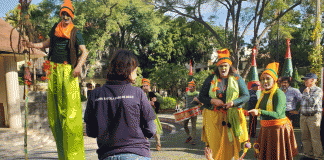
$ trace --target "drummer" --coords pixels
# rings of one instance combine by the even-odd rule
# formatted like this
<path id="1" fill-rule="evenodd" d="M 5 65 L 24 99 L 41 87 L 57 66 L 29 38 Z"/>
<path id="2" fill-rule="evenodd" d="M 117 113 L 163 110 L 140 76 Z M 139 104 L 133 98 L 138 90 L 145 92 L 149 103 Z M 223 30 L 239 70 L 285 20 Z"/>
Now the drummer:
<path id="1" fill-rule="evenodd" d="M 200 92 L 196 91 L 195 83 L 194 81 L 190 81 L 188 85 L 189 91 L 187 91 L 185 98 L 186 98 L 185 105 L 185 109 L 190 109 L 194 107 L 198 106 L 199 102 L 200 103 L 198 99 L 199 93 Z M 191 142 L 192 145 L 195 145 L 196 143 L 195 136 L 196 138 L 196 128 L 197 116 L 191 116 L 190 118 L 184 121 L 184 128 L 187 135 L 187 139 L 186 139 L 185 143 Z M 192 129 L 191 135 L 188 126 L 189 121 L 191 119 L 192 128 L 191 131 Z M 190 114 L 192 114 L 191 112 Z"/>

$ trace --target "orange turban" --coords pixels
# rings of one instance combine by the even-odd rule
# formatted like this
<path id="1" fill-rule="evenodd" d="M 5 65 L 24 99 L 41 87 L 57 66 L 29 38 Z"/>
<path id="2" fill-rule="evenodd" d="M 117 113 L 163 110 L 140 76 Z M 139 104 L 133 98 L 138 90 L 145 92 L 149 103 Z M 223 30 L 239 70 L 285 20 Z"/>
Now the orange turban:
<path id="1" fill-rule="evenodd" d="M 189 82 L 188 86 L 195 86 L 195 82 L 193 80 Z"/>
<path id="2" fill-rule="evenodd" d="M 145 84 L 150 85 L 150 80 L 149 80 L 145 78 L 143 78 L 142 81 L 142 83 L 140 84 L 144 85 Z"/>
<path id="3" fill-rule="evenodd" d="M 232 65 L 232 61 L 230 59 L 230 54 L 229 50 L 225 48 L 226 49 L 219 50 L 217 51 L 218 55 L 218 61 L 216 65 L 218 66 L 223 63 L 226 62 L 230 65 Z"/>
<path id="4" fill-rule="evenodd" d="M 63 11 L 64 11 L 68 13 L 71 17 L 73 20 L 74 16 L 74 10 L 72 4 L 70 0 L 65 0 L 64 4 L 61 5 L 60 15 L 60 17 Z"/>
<path id="5" fill-rule="evenodd" d="M 277 74 L 279 67 L 279 63 L 275 62 L 268 64 L 265 70 L 261 75 L 262 78 L 263 74 L 265 74 L 265 73 L 270 75 L 274 80 L 276 82 L 278 79 L 278 74 Z"/>

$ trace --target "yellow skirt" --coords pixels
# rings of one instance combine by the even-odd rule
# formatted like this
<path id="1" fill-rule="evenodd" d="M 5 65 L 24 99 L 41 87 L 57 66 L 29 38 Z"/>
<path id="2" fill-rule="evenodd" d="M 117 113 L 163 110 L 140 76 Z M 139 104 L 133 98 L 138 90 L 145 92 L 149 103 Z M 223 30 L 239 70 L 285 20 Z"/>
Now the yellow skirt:
<path id="1" fill-rule="evenodd" d="M 222 121 L 225 120 L 226 122 L 226 114 L 223 113 L 219 111 L 215 111 L 207 109 L 203 109 L 203 126 L 202 139 L 206 144 L 212 150 L 213 158 L 216 160 L 231 160 L 234 156 L 234 159 L 239 159 L 239 153 L 241 150 L 241 143 L 247 141 L 248 139 L 247 125 L 245 117 L 242 111 L 243 110 L 239 110 L 240 122 L 242 129 L 242 134 L 238 137 L 234 137 L 232 130 L 231 132 L 233 139 L 232 143 L 229 141 L 228 134 L 228 127 L 222 125 Z"/>

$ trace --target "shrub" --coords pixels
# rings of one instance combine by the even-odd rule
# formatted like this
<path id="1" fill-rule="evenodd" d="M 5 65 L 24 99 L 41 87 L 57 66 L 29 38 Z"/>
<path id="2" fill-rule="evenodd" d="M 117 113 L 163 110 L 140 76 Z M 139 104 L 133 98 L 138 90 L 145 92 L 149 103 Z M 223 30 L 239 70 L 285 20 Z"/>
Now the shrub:
<path id="1" fill-rule="evenodd" d="M 171 97 L 163 97 L 163 104 L 162 102 L 161 107 L 162 111 L 164 109 L 175 109 L 176 107 L 176 99 Z"/>

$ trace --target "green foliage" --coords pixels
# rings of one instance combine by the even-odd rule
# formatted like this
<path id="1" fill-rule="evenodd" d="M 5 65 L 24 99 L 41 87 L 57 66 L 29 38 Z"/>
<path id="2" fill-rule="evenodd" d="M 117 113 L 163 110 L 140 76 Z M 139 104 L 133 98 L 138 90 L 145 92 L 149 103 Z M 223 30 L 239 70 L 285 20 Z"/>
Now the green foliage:
<path id="1" fill-rule="evenodd" d="M 177 96 L 177 93 L 178 89 L 184 90 L 186 88 L 188 81 L 189 74 L 189 70 L 183 66 L 174 64 L 173 63 L 169 63 L 159 67 L 150 74 L 149 79 L 151 79 L 151 82 L 156 82 L 156 83 L 159 89 L 160 88 L 166 89 L 171 96 Z"/>
<path id="2" fill-rule="evenodd" d="M 309 60 L 311 64 L 311 72 L 316 73 L 318 77 L 321 77 L 322 61 L 323 61 L 322 58 L 323 47 L 319 44 L 317 44 L 309 53 L 308 61 Z M 312 40 L 315 41 L 317 37 L 321 37 L 322 28 L 319 20 L 318 20 L 316 24 L 315 28 L 312 34 Z"/>
<path id="3" fill-rule="evenodd" d="M 149 60 L 153 61 L 158 65 L 162 65 L 168 63 L 178 63 L 182 64 L 184 63 L 188 63 L 191 58 L 194 65 L 195 61 L 197 63 L 207 59 L 209 55 L 212 51 L 214 47 L 218 47 L 218 45 L 214 39 L 211 33 L 201 24 L 195 21 L 188 22 L 186 18 L 180 17 L 168 22 L 169 28 L 160 33 L 157 41 L 153 43 L 152 47 L 150 49 L 152 53 L 149 57 Z M 221 32 L 221 29 L 215 28 L 216 32 Z"/>
<path id="4" fill-rule="evenodd" d="M 81 96 L 81 102 L 87 101 L 87 99 L 85 95 L 80 94 Z"/>
<path id="5" fill-rule="evenodd" d="M 197 73 L 194 73 L 194 79 L 196 86 L 196 90 L 199 91 L 200 91 L 201 88 L 203 84 L 207 77 L 211 75 L 213 71 L 213 69 L 208 69 L 210 70 L 204 70 Z"/>
<path id="6" fill-rule="evenodd" d="M 164 109 L 175 109 L 176 107 L 176 103 L 177 105 L 176 100 L 177 99 L 170 97 L 163 97 L 163 104 L 162 102 L 161 107 L 162 111 Z"/>
<path id="7" fill-rule="evenodd" d="M 141 83 L 143 76 L 142 75 L 142 71 L 140 67 L 138 67 L 137 72 L 137 76 L 135 82 L 135 84 L 133 84 L 134 86 L 141 87 Z"/>
<path id="8" fill-rule="evenodd" d="M 23 81 L 22 77 L 18 77 L 19 85 L 24 85 L 24 81 Z"/>
<path id="9" fill-rule="evenodd" d="M 301 84 L 302 83 L 301 80 L 300 76 L 299 76 L 297 68 L 295 67 L 293 72 L 292 81 L 293 79 L 291 86 L 295 88 L 299 88 L 299 87 Z"/>

